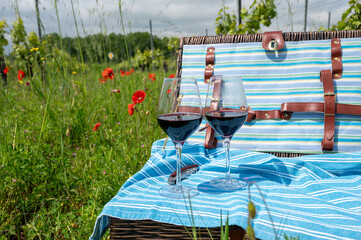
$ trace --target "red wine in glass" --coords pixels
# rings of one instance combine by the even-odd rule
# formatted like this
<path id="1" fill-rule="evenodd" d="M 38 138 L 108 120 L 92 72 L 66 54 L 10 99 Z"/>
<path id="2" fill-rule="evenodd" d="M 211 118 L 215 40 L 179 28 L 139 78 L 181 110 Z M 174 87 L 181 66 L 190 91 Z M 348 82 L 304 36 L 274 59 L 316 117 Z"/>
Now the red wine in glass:
<path id="1" fill-rule="evenodd" d="M 202 116 L 199 114 L 189 113 L 175 112 L 177 113 L 164 114 L 157 117 L 158 123 L 163 130 L 173 141 L 180 142 L 184 142 L 190 135 L 194 133 L 199 126 L 202 120 Z"/>
<path id="2" fill-rule="evenodd" d="M 175 145 L 177 157 L 176 176 L 176 185 L 167 185 L 159 189 L 160 194 L 168 198 L 179 199 L 197 196 L 199 193 L 197 189 L 191 186 L 183 186 L 181 183 L 181 154 L 183 145 L 188 138 L 198 129 L 202 119 L 202 105 L 196 80 L 191 78 L 166 78 L 164 80 L 158 104 L 157 113 L 157 121 L 163 131 L 165 132 Z"/>
<path id="3" fill-rule="evenodd" d="M 247 183 L 238 177 L 231 176 L 231 171 L 229 153 L 231 139 L 236 132 L 242 127 L 246 120 L 248 115 L 247 111 L 248 109 L 246 97 L 244 90 L 243 83 L 240 76 L 222 76 L 218 75 L 213 77 L 209 83 L 206 101 L 206 111 L 205 115 L 209 124 L 222 138 L 225 151 L 226 165 L 226 173 L 225 177 L 212 179 L 210 182 L 211 186 L 220 189 L 228 191 L 244 188 Z"/>
<path id="4" fill-rule="evenodd" d="M 248 115 L 248 113 L 240 110 L 217 110 L 215 111 L 211 111 L 206 113 L 206 118 L 208 122 L 221 136 L 230 137 L 230 138 L 242 127 L 246 120 Z"/>

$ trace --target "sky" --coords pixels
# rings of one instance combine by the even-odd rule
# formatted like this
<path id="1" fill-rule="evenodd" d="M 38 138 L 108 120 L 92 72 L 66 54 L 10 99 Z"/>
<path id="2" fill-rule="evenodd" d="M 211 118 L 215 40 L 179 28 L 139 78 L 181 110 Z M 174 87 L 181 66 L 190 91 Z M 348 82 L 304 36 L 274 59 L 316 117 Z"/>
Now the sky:
<path id="1" fill-rule="evenodd" d="M 150 19 L 152 23 L 152 33 L 160 37 L 183 36 L 196 36 L 215 35 L 215 20 L 223 3 L 228 9 L 228 13 L 236 13 L 238 0 L 121 0 L 73 0 L 74 15 L 71 0 L 57 0 L 57 6 L 59 19 L 58 23 L 55 5 L 55 0 L 39 0 L 40 17 L 46 34 L 61 31 L 62 36 L 75 37 L 77 30 L 81 36 L 102 32 L 107 33 L 125 33 L 141 31 L 150 31 Z M 261 32 L 280 30 L 284 32 L 292 32 L 303 31 L 304 27 L 305 5 L 306 0 L 274 0 L 277 7 L 277 15 L 272 21 L 271 27 L 262 27 Z M 307 26 L 306 31 L 315 31 L 321 27 L 327 27 L 329 15 L 331 11 L 330 20 L 331 26 L 340 20 L 342 13 L 346 11 L 348 4 L 348 0 L 308 0 Z M 23 21 L 27 32 L 33 31 L 38 32 L 35 9 L 35 0 L 0 0 L 0 19 L 5 19 L 9 25 L 8 32 L 16 18 L 15 9 L 17 5 Z M 248 9 L 254 0 L 242 0 L 240 5 Z M 11 39 L 8 33 L 6 37 L 10 43 L 6 48 L 7 55 L 11 50 Z M 121 2 L 122 16 L 119 9 L 119 2 Z M 124 30 L 121 23 L 123 18 Z"/>

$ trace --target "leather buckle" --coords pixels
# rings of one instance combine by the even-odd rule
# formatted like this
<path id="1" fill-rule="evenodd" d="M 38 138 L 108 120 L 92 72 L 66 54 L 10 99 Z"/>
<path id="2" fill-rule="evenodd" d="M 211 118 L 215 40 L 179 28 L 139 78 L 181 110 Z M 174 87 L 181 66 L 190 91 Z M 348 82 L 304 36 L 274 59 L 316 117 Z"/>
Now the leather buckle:
<path id="1" fill-rule="evenodd" d="M 271 51 L 281 50 L 284 46 L 285 45 L 283 37 L 282 31 L 275 31 L 271 32 L 265 32 L 263 35 L 262 43 L 262 47 L 266 50 Z"/>
<path id="2" fill-rule="evenodd" d="M 335 93 L 324 93 L 323 96 L 324 102 L 325 100 L 326 97 L 330 97 L 335 96 Z"/>

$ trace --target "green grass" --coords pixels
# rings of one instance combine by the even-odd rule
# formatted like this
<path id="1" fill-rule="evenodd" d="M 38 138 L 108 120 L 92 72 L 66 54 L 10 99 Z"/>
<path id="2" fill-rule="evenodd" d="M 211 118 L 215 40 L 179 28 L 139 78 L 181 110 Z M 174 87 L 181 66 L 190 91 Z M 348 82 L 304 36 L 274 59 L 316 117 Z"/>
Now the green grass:
<path id="1" fill-rule="evenodd" d="M 171 74 L 160 71 L 156 72 L 157 81 L 148 80 L 148 72 L 135 71 L 131 76 L 116 75 L 114 79 L 102 84 L 98 82 L 104 67 L 113 67 L 114 72 L 120 73 L 116 66 L 94 65 L 84 75 L 80 73 L 73 74 L 46 67 L 46 85 L 43 84 L 36 69 L 34 78 L 26 77 L 21 85 L 16 78 L 16 67 L 10 69 L 7 89 L 0 92 L 0 179 L 0 239 L 87 239 L 92 232 L 96 218 L 104 206 L 117 192 L 125 181 L 142 167 L 150 156 L 151 145 L 156 140 L 166 136 L 157 125 L 155 111 L 163 78 Z M 137 90 L 144 90 L 147 94 L 143 102 L 136 105 L 135 115 L 129 116 L 127 107 L 132 101 L 132 94 Z M 101 127 L 96 131 L 92 130 L 96 123 L 101 123 Z M 110 89 L 120 89 L 120 93 L 114 93 Z M 24 83 L 30 82 L 29 87 Z"/>

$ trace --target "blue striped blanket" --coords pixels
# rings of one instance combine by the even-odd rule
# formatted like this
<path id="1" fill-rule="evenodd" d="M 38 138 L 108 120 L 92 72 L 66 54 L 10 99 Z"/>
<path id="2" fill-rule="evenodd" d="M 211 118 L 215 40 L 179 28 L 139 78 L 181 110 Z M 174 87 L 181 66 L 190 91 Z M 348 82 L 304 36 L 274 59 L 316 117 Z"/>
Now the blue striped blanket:
<path id="1" fill-rule="evenodd" d="M 312 155 L 294 158 L 280 158 L 264 153 L 247 151 L 233 148 L 230 152 L 232 175 L 239 176 L 247 180 L 256 182 L 262 191 L 262 195 L 253 184 L 250 188 L 251 198 L 256 207 L 257 215 L 252 223 L 257 237 L 263 239 L 274 239 L 274 228 L 262 196 L 265 200 L 271 215 L 278 236 L 285 234 L 303 239 L 361 239 L 361 152 Z M 109 217 L 134 220 L 143 220 L 147 219 L 179 225 L 193 226 L 190 220 L 189 200 L 177 200 L 164 198 L 158 194 L 159 188 L 167 184 L 167 177 L 175 170 L 176 162 L 176 156 L 173 143 L 169 141 L 163 150 L 164 140 L 159 140 L 153 144 L 151 157 L 140 171 L 127 180 L 118 193 L 105 205 L 103 210 L 97 218 L 91 239 L 99 239 L 108 228 Z M 196 226 L 205 227 L 219 227 L 221 222 L 221 214 L 224 219 L 228 213 L 230 225 L 236 225 L 246 228 L 248 215 L 247 206 L 249 198 L 247 189 L 243 189 L 232 192 L 222 192 L 211 187 L 209 182 L 212 178 L 225 175 L 225 153 L 223 148 L 208 150 L 198 143 L 185 143 L 182 158 L 182 166 L 196 164 L 200 165 L 200 170 L 181 183 L 197 187 L 201 194 L 191 199 L 194 220 Z"/>

